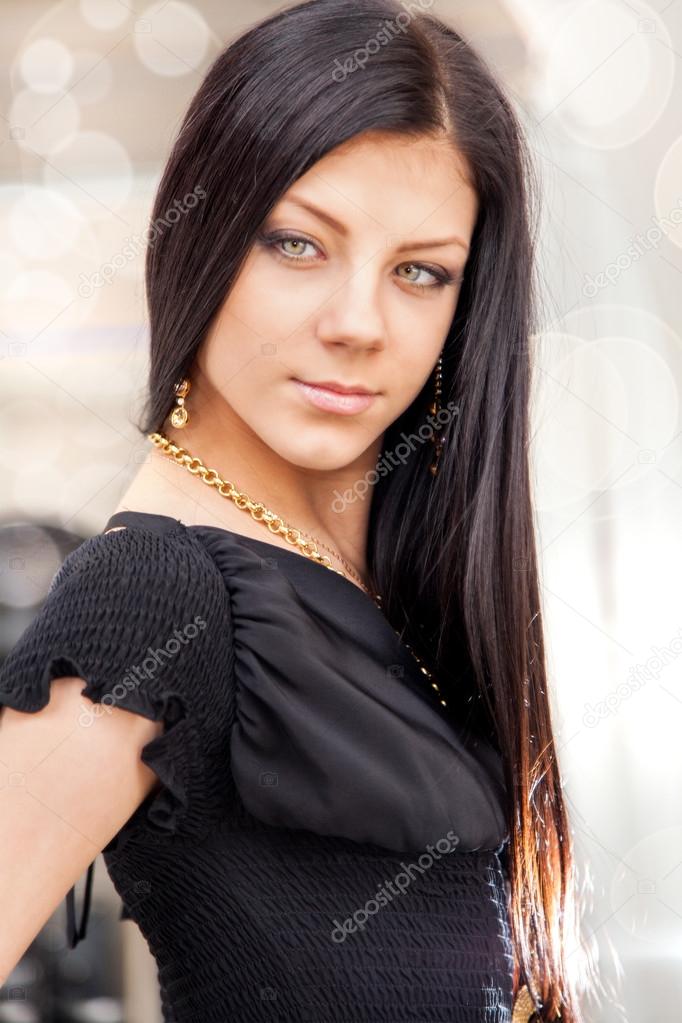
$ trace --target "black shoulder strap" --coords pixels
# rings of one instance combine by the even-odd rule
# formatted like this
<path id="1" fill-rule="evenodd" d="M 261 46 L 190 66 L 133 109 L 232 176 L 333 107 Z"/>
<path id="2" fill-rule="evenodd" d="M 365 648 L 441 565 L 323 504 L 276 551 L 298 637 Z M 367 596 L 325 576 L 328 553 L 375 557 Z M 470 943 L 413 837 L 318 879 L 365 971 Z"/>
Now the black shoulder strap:
<path id="1" fill-rule="evenodd" d="M 77 931 L 75 923 L 75 885 L 71 888 L 66 897 L 66 910 L 67 920 L 66 929 L 69 948 L 74 948 L 85 936 L 91 901 L 92 882 L 94 873 L 95 861 L 88 868 L 87 872 L 81 921 Z"/>

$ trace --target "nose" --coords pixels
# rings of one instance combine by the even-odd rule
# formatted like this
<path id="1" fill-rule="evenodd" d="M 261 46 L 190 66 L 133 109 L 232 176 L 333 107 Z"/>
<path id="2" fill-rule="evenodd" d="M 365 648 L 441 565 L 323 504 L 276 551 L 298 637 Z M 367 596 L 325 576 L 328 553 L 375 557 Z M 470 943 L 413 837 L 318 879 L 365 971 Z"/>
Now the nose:
<path id="1" fill-rule="evenodd" d="M 341 344 L 352 348 L 373 350 L 385 348 L 386 342 L 386 322 L 380 299 L 380 286 L 376 271 L 368 263 L 337 286 L 318 311 L 316 332 L 319 340 L 326 344 Z"/>

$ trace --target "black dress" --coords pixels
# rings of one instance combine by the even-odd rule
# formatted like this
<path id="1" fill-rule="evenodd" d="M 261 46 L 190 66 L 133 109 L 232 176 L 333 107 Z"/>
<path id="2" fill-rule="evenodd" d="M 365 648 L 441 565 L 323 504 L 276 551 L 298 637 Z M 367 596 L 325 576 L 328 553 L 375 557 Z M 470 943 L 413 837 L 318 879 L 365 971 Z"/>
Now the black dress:
<path id="1" fill-rule="evenodd" d="M 47 704 L 52 679 L 75 675 L 84 679 L 82 725 L 87 728 L 111 703 L 165 724 L 164 733 L 145 745 L 141 756 L 160 781 L 103 851 L 103 860 L 128 916 L 138 924 L 156 960 L 166 1023 L 244 1023 L 270 1021 L 360 1023 L 509 1023 L 512 999 L 512 963 L 504 856 L 509 838 L 501 757 L 490 745 L 460 734 L 410 654 L 373 600 L 348 579 L 292 551 L 218 527 L 188 526 L 166 515 L 120 511 L 105 525 L 129 528 L 89 538 L 68 556 L 52 580 L 47 600 L 0 668 L 0 704 L 33 713 Z"/>

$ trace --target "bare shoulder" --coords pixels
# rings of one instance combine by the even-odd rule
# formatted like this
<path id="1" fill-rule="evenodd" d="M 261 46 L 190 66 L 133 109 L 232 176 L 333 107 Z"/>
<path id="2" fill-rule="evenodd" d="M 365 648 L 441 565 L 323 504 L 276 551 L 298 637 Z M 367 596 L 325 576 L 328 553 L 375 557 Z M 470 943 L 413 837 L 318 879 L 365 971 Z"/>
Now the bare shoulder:
<path id="1" fill-rule="evenodd" d="M 155 515 L 159 514 L 173 517 L 186 524 L 194 523 L 197 518 L 197 498 L 201 496 L 201 490 L 206 488 L 198 488 L 198 481 L 191 476 L 183 474 L 182 470 L 154 449 L 152 449 L 112 511 L 111 515 L 121 512 L 138 512 Z M 105 532 L 126 528 L 121 525 Z"/>
<path id="2" fill-rule="evenodd" d="M 252 536 L 257 539 L 263 538 L 263 526 L 253 520 L 230 501 L 214 493 L 207 493 L 207 489 L 196 478 L 168 460 L 154 449 L 145 461 L 111 513 L 130 512 L 169 516 L 188 526 L 193 525 L 213 526 Z M 128 528 L 124 526 L 112 526 L 106 533 Z M 269 540 L 276 545 L 279 538 L 268 536 Z M 279 541 L 284 549 L 291 547 L 283 541 Z"/>

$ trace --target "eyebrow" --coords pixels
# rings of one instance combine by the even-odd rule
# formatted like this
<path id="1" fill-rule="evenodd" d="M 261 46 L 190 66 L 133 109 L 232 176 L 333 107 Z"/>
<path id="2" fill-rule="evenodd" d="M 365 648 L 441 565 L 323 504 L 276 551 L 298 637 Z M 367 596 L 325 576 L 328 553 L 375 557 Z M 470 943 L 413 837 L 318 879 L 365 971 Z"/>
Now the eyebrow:
<path id="1" fill-rule="evenodd" d="M 295 197 L 288 197 L 285 202 L 301 207 L 328 224 L 345 238 L 348 234 L 348 230 L 345 225 L 330 214 L 301 198 Z M 460 237 L 453 237 L 434 240 L 410 241 L 398 246 L 396 251 L 400 252 L 422 248 L 440 247 L 455 244 L 463 248 L 468 252 L 469 247 Z"/>

